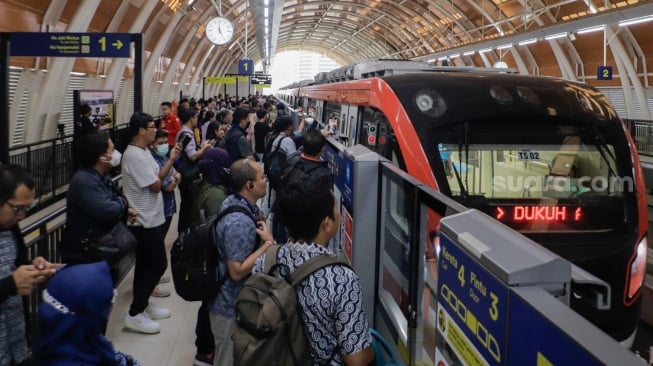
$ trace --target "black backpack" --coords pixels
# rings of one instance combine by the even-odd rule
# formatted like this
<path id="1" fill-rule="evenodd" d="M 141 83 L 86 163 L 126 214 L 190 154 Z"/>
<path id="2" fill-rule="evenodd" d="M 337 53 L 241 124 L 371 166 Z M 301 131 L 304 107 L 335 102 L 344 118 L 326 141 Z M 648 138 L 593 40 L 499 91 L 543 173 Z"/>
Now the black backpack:
<path id="1" fill-rule="evenodd" d="M 236 305 L 236 329 L 234 333 L 234 366 L 243 366 L 269 365 L 278 366 L 304 366 L 313 364 L 310 345 L 301 316 L 301 307 L 298 303 L 295 286 L 311 274 L 319 269 L 330 265 L 339 264 L 349 267 L 349 264 L 335 257 L 324 255 L 318 255 L 306 261 L 293 272 L 288 280 L 273 274 L 278 269 L 277 254 L 280 245 L 272 245 L 266 252 L 264 268 L 265 272 L 252 274 L 246 281 L 237 298 Z"/>
<path id="2" fill-rule="evenodd" d="M 215 241 L 215 227 L 223 217 L 232 213 L 239 212 L 246 214 L 256 225 L 256 220 L 247 208 L 237 205 L 232 205 L 223 210 L 220 214 L 209 219 L 204 223 L 192 228 L 188 231 L 180 234 L 173 244 L 170 254 L 172 276 L 175 289 L 179 296 L 188 301 L 209 301 L 215 298 L 220 288 L 229 275 L 220 276 L 217 268 L 219 259 Z"/>
<path id="3" fill-rule="evenodd" d="M 281 149 L 280 145 L 285 138 L 288 138 L 285 136 L 278 140 L 278 142 L 275 149 L 270 151 L 267 157 L 267 163 L 265 164 L 267 172 L 268 181 L 272 189 L 278 190 L 281 186 L 282 176 L 283 172 L 290 166 L 287 159 L 287 154 L 285 150 Z"/>

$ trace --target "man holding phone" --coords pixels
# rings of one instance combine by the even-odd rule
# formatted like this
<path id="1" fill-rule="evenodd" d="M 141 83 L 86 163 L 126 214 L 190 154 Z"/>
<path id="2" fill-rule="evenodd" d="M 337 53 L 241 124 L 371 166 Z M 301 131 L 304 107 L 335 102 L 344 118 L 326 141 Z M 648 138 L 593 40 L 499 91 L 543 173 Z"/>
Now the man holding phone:
<path id="1" fill-rule="evenodd" d="M 204 142 L 199 149 L 194 137 L 194 130 L 198 124 L 198 112 L 191 108 L 189 109 L 183 109 L 179 111 L 179 116 L 182 126 L 177 136 L 177 141 L 181 143 L 183 148 L 182 154 L 186 154 L 187 160 L 196 164 L 205 151 L 213 146 L 214 140 L 209 140 Z M 193 198 L 192 192 L 190 187 L 194 178 L 187 177 L 183 177 L 179 185 L 181 199 L 178 222 L 178 234 L 186 231 L 189 227 L 192 214 Z"/>

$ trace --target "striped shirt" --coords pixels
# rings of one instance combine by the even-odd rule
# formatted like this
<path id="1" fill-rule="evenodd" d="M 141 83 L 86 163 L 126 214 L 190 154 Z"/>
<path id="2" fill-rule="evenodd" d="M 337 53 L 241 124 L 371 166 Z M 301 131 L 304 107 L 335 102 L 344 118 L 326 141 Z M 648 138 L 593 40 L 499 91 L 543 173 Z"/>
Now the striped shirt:
<path id="1" fill-rule="evenodd" d="M 10 366 L 21 362 L 27 358 L 27 347 L 25 335 L 25 321 L 23 313 L 23 303 L 20 296 L 15 295 L 0 303 L 0 366 Z M 0 231 L 0 278 L 4 278 L 13 274 L 16 268 L 15 262 L 17 254 L 16 239 L 10 230 Z"/>
<path id="2" fill-rule="evenodd" d="M 162 225 L 165 221 L 163 201 L 161 192 L 154 193 L 148 187 L 158 181 L 159 166 L 147 148 L 142 148 L 129 144 L 124 153 L 122 160 L 123 190 L 130 207 L 135 209 L 138 213 L 136 225 L 142 226 L 145 228 L 154 228 Z"/>

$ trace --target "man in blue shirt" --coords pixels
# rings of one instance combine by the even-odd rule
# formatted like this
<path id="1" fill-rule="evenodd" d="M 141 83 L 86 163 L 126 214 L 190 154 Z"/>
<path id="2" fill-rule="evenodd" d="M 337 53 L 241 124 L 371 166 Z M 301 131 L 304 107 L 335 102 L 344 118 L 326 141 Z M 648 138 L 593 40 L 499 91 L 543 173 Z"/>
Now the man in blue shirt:
<path id="1" fill-rule="evenodd" d="M 217 249 L 220 254 L 221 261 L 218 266 L 219 273 L 228 277 L 212 304 L 210 308 L 210 315 L 211 327 L 215 340 L 214 365 L 233 365 L 233 341 L 232 336 L 236 327 L 235 316 L 235 305 L 237 296 L 247 277 L 251 272 L 256 259 L 266 251 L 273 242 L 273 235 L 262 218 L 256 202 L 265 195 L 267 186 L 266 179 L 261 166 L 255 162 L 248 159 L 239 159 L 231 165 L 231 180 L 233 189 L 236 193 L 227 197 L 221 206 L 221 211 L 231 206 L 237 205 L 246 208 L 250 213 L 251 218 L 241 212 L 234 212 L 223 217 L 216 227 L 215 233 Z"/>

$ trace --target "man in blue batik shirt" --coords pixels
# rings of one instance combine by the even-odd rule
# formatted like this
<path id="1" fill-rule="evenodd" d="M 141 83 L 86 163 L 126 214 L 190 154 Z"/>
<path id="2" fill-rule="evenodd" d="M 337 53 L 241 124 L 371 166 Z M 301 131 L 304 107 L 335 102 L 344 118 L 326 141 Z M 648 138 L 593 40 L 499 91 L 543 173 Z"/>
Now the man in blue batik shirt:
<path id="1" fill-rule="evenodd" d="M 371 346 L 372 340 L 368 331 L 369 327 L 362 300 L 363 296 L 359 278 L 353 270 L 341 264 L 336 264 L 318 269 L 297 285 L 298 303 L 301 307 L 301 315 L 309 341 L 314 365 L 332 365 L 365 366 L 372 364 L 374 360 L 374 352 Z M 333 193 L 320 177 L 306 173 L 299 169 L 292 169 L 284 180 L 284 184 L 278 193 L 277 213 L 291 235 L 289 242 L 280 247 L 277 254 L 277 263 L 284 264 L 280 268 L 283 275 L 288 275 L 284 269 L 289 268 L 290 273 L 310 258 L 320 255 L 334 255 L 327 248 L 328 243 L 336 234 L 340 227 L 340 211 Z M 265 272 L 270 268 L 263 268 L 266 254 L 257 260 L 253 272 Z"/>

